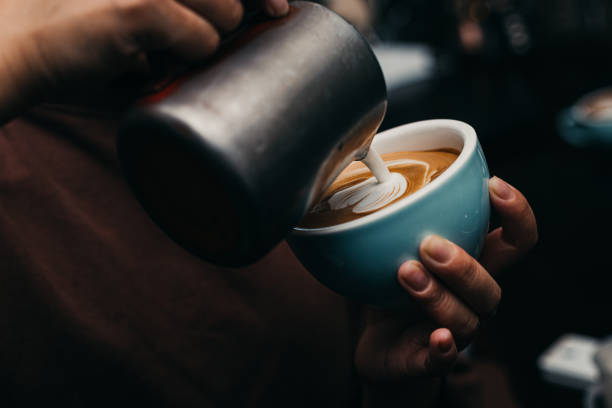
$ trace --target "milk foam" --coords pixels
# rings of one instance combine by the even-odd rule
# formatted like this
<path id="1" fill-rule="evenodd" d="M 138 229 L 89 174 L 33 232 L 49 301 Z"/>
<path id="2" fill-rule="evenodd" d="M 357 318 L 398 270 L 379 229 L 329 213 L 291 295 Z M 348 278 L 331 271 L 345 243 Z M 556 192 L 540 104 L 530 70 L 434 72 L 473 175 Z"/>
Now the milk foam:
<path id="1" fill-rule="evenodd" d="M 405 159 L 395 160 L 383 163 L 381 158 L 380 163 L 382 163 L 386 172 L 384 181 L 380 182 L 376 177 L 372 177 L 362 182 L 342 190 L 336 192 L 329 198 L 328 203 L 331 210 L 337 210 L 348 207 L 353 206 L 352 212 L 357 214 L 371 212 L 383 207 L 391 203 L 402 196 L 408 187 L 408 182 L 402 174 L 398 173 L 389 172 L 387 167 L 397 165 L 405 165 L 410 164 L 424 166 L 425 170 L 423 174 L 426 175 L 429 169 L 429 164 L 425 162 L 411 159 Z M 370 166 L 370 162 L 365 163 Z"/>
<path id="2" fill-rule="evenodd" d="M 387 181 L 391 176 L 389 171 L 382 158 L 374 148 L 370 148 L 368 153 L 365 158 L 362 159 L 362 161 L 370 170 L 379 183 L 383 183 Z"/>

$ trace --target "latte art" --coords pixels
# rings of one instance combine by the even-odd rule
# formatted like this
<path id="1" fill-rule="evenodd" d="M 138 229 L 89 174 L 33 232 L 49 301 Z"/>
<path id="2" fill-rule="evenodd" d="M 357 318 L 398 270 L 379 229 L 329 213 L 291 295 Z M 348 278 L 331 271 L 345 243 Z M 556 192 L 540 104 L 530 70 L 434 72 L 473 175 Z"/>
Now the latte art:
<path id="1" fill-rule="evenodd" d="M 344 170 L 324 194 L 322 199 L 306 216 L 300 226 L 307 228 L 319 228 L 347 222 L 377 211 L 411 194 L 430 182 L 442 173 L 458 156 L 457 151 L 441 151 L 402 152 L 383 154 L 382 159 L 374 153 L 379 159 L 368 157 L 364 161 L 373 171 L 360 162 L 354 162 Z"/>
<path id="2" fill-rule="evenodd" d="M 337 191 L 328 199 L 328 203 L 331 210 L 337 210 L 352 206 L 352 212 L 357 214 L 370 212 L 383 207 L 389 204 L 402 196 L 406 189 L 407 185 L 406 179 L 399 174 L 390 172 L 387 167 L 382 158 L 374 149 L 370 149 L 368 154 L 363 160 L 363 162 L 375 176 L 348 188 Z"/>
<path id="3" fill-rule="evenodd" d="M 360 183 L 335 193 L 329 198 L 328 203 L 331 210 L 339 210 L 347 207 L 351 207 L 353 213 L 357 214 L 370 212 L 378 209 L 384 207 L 403 195 L 406 190 L 407 184 L 406 179 L 400 174 L 393 172 L 387 181 L 380 183 L 374 176 Z"/>

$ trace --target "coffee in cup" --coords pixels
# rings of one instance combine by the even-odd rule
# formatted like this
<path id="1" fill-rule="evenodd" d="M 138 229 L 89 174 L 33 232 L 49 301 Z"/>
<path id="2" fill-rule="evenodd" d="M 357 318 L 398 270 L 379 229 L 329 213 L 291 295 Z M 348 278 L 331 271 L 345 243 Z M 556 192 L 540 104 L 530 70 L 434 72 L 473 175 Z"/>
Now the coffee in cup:
<path id="1" fill-rule="evenodd" d="M 303 228 L 322 228 L 344 223 L 355 220 L 378 211 L 410 195 L 429 183 L 445 171 L 455 160 L 459 156 L 459 151 L 450 148 L 430 151 L 407 151 L 388 153 L 379 156 L 375 150 L 371 150 L 369 157 L 373 154 L 375 158 L 363 162 L 355 161 L 342 172 L 328 189 L 324 193 L 319 203 L 313 207 L 299 225 Z M 376 175 L 376 171 L 372 171 L 378 161 L 377 157 L 382 157 L 380 162 L 388 171 L 388 179 L 380 180 L 384 175 Z"/>

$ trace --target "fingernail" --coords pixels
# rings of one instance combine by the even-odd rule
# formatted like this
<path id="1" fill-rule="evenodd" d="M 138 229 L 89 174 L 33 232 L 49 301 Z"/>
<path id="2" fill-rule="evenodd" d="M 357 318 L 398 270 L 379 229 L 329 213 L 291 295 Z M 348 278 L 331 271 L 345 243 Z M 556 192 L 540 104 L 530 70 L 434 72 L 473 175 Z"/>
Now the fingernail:
<path id="1" fill-rule="evenodd" d="M 405 284 L 415 292 L 420 292 L 424 290 L 428 287 L 430 280 L 429 276 L 418 263 L 411 261 L 402 266 L 402 270 L 400 272 L 400 277 Z"/>
<path id="2" fill-rule="evenodd" d="M 498 197 L 503 200 L 511 200 L 514 196 L 514 192 L 510 186 L 504 181 L 497 177 L 490 178 L 489 184 L 494 195 Z"/>
<path id="3" fill-rule="evenodd" d="M 427 237 L 423 243 L 423 249 L 426 255 L 433 259 L 435 261 L 439 263 L 444 263 L 448 262 L 451 258 L 454 251 L 454 247 L 446 240 L 437 236 L 433 235 L 428 237 Z"/>
<path id="4" fill-rule="evenodd" d="M 287 0 L 268 0 L 267 3 L 268 11 L 271 15 L 279 17 L 285 15 L 289 10 L 289 6 Z"/>

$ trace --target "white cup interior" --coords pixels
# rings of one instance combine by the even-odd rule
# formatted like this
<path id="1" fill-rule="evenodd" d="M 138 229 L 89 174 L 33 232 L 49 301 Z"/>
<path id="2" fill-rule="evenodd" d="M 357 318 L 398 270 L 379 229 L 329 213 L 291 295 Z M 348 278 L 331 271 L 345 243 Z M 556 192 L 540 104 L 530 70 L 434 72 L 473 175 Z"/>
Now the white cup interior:
<path id="1" fill-rule="evenodd" d="M 465 138 L 469 139 L 468 135 L 473 129 L 462 122 L 450 120 L 431 120 L 400 126 L 386 131 L 376 135 L 371 146 L 380 153 L 387 153 L 401 151 L 420 151 L 444 148 L 450 148 L 463 152 L 465 143 L 470 144 Z"/>

